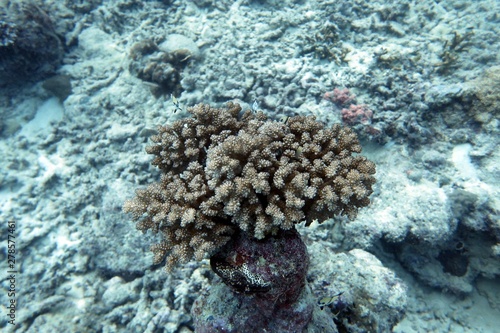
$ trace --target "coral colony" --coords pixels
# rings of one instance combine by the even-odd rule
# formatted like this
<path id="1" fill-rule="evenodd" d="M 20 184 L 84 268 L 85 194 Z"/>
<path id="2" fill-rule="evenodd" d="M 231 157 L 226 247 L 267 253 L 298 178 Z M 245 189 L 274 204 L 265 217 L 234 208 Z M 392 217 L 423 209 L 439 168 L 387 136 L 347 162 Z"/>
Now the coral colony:
<path id="1" fill-rule="evenodd" d="M 356 217 L 358 209 L 368 205 L 374 182 L 375 164 L 360 155 L 361 147 L 355 133 L 338 125 L 328 128 L 310 116 L 290 117 L 286 123 L 268 119 L 262 112 L 242 111 L 238 104 L 228 103 L 226 108 L 215 108 L 201 104 L 187 110 L 193 116 L 158 128 L 158 134 L 152 137 L 153 145 L 146 148 L 147 152 L 155 156 L 152 163 L 162 171 L 160 181 L 136 192 L 136 197 L 124 204 L 124 211 L 132 214 L 139 230 L 163 234 L 163 241 L 152 246 L 155 265 L 164 261 L 166 269 L 170 270 L 177 264 L 209 256 L 212 269 L 224 283 L 214 287 L 207 296 L 201 296 L 195 303 L 192 311 L 197 332 L 260 332 L 264 329 L 275 332 L 300 332 L 313 326 L 322 329 L 334 329 L 330 319 L 313 314 L 317 307 L 305 280 L 309 261 L 306 248 L 294 226 L 303 221 L 308 225 L 315 220 L 322 222 L 337 215 L 345 215 L 352 219 Z"/>

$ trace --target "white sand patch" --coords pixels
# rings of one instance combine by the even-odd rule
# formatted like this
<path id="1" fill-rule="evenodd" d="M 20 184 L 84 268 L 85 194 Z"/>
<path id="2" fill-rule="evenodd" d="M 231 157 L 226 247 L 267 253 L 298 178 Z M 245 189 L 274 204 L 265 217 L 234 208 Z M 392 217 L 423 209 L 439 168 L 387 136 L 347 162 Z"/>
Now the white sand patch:
<path id="1" fill-rule="evenodd" d="M 477 179 L 476 169 L 472 163 L 469 156 L 472 146 L 468 144 L 462 144 L 455 146 L 452 153 L 451 160 L 455 167 L 458 171 L 461 177 L 468 179 Z"/>
<path id="2" fill-rule="evenodd" d="M 348 63 L 350 68 L 355 71 L 363 74 L 367 73 L 371 65 L 374 60 L 372 54 L 368 52 L 359 50 L 359 49 L 352 48 L 350 52 L 346 55 L 345 59 Z"/>
<path id="3" fill-rule="evenodd" d="M 42 104 L 38 109 L 34 118 L 23 126 L 20 132 L 20 135 L 28 137 L 37 135 L 48 136 L 52 130 L 52 125 L 61 121 L 64 113 L 64 109 L 62 105 L 56 97 L 53 97 Z"/>
<path id="4" fill-rule="evenodd" d="M 51 179 L 54 175 L 59 174 L 67 174 L 70 172 L 69 168 L 66 164 L 65 160 L 57 154 L 54 154 L 49 156 L 43 155 L 39 155 L 38 162 L 42 169 L 44 169 L 43 173 L 38 177 L 38 181 L 43 183 Z"/>

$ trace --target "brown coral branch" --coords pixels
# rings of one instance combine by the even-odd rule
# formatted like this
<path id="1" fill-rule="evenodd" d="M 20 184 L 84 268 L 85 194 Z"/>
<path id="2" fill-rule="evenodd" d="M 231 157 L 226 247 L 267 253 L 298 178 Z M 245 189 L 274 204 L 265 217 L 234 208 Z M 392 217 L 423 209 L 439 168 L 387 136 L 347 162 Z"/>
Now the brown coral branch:
<path id="1" fill-rule="evenodd" d="M 291 117 L 286 124 L 280 122 L 268 120 L 264 114 L 247 111 L 240 115 L 241 107 L 237 104 L 229 103 L 226 108 L 217 109 L 201 104 L 187 110 L 194 116 L 159 128 L 158 134 L 152 137 L 153 145 L 148 147 L 147 152 L 155 156 L 152 163 L 163 172 L 160 182 L 150 185 L 147 189 L 138 191 L 135 198 L 124 203 L 124 212 L 131 212 L 139 230 L 161 232 L 164 238 L 162 243 L 152 246 L 156 264 L 166 259 L 166 268 L 171 269 L 175 263 L 213 254 L 225 244 L 236 231 L 242 230 L 259 239 L 282 230 L 289 230 L 302 221 L 309 225 L 314 219 L 320 222 L 340 214 L 355 218 L 359 208 L 368 205 L 374 182 L 375 165 L 364 157 L 352 154 L 362 151 L 356 135 L 350 129 L 335 125 L 331 128 L 326 128 L 313 117 Z"/>

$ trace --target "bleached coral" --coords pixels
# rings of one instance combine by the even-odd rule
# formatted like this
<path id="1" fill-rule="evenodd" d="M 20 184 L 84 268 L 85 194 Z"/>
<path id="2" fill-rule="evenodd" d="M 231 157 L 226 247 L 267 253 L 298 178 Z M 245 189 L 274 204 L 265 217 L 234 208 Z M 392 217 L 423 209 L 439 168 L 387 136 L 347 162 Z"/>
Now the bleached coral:
<path id="1" fill-rule="evenodd" d="M 177 262 L 184 262 L 194 257 L 199 260 L 207 254 L 211 254 L 228 242 L 234 233 L 241 230 L 259 239 L 275 233 L 281 229 L 288 230 L 303 220 L 308 225 L 314 220 L 323 221 L 340 213 L 354 219 L 359 208 L 368 205 L 374 182 L 375 165 L 364 157 L 357 155 L 361 150 L 356 134 L 349 129 L 336 125 L 327 129 L 313 117 L 298 116 L 289 118 L 286 123 L 270 120 L 261 112 L 246 111 L 240 115 L 241 108 L 238 104 L 228 103 L 227 107 L 218 109 L 201 104 L 187 110 L 194 116 L 159 128 L 158 134 L 152 137 L 153 145 L 146 148 L 147 152 L 155 156 L 152 164 L 158 167 L 163 173 L 160 181 L 143 190 L 138 190 L 135 198 L 124 203 L 124 211 L 132 213 L 139 230 L 163 233 L 163 242 L 152 246 L 155 264 L 167 258 L 166 266 L 169 270 Z"/>

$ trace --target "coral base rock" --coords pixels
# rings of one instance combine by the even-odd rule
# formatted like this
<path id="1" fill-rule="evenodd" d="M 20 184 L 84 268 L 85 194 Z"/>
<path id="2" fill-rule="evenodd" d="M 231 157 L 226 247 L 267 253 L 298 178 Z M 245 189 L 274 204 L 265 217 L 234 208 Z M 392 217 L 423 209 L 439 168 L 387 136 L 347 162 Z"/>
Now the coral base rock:
<path id="1" fill-rule="evenodd" d="M 263 240 L 257 240 L 242 233 L 236 237 L 211 258 L 211 264 L 214 271 L 221 277 L 223 282 L 210 290 L 208 295 L 203 295 L 193 304 L 192 312 L 197 332 L 335 332 L 333 320 L 322 313 L 313 313 L 319 310 L 309 288 L 304 286 L 309 260 L 306 247 L 297 231 L 281 231 L 277 236 L 268 237 Z"/>

